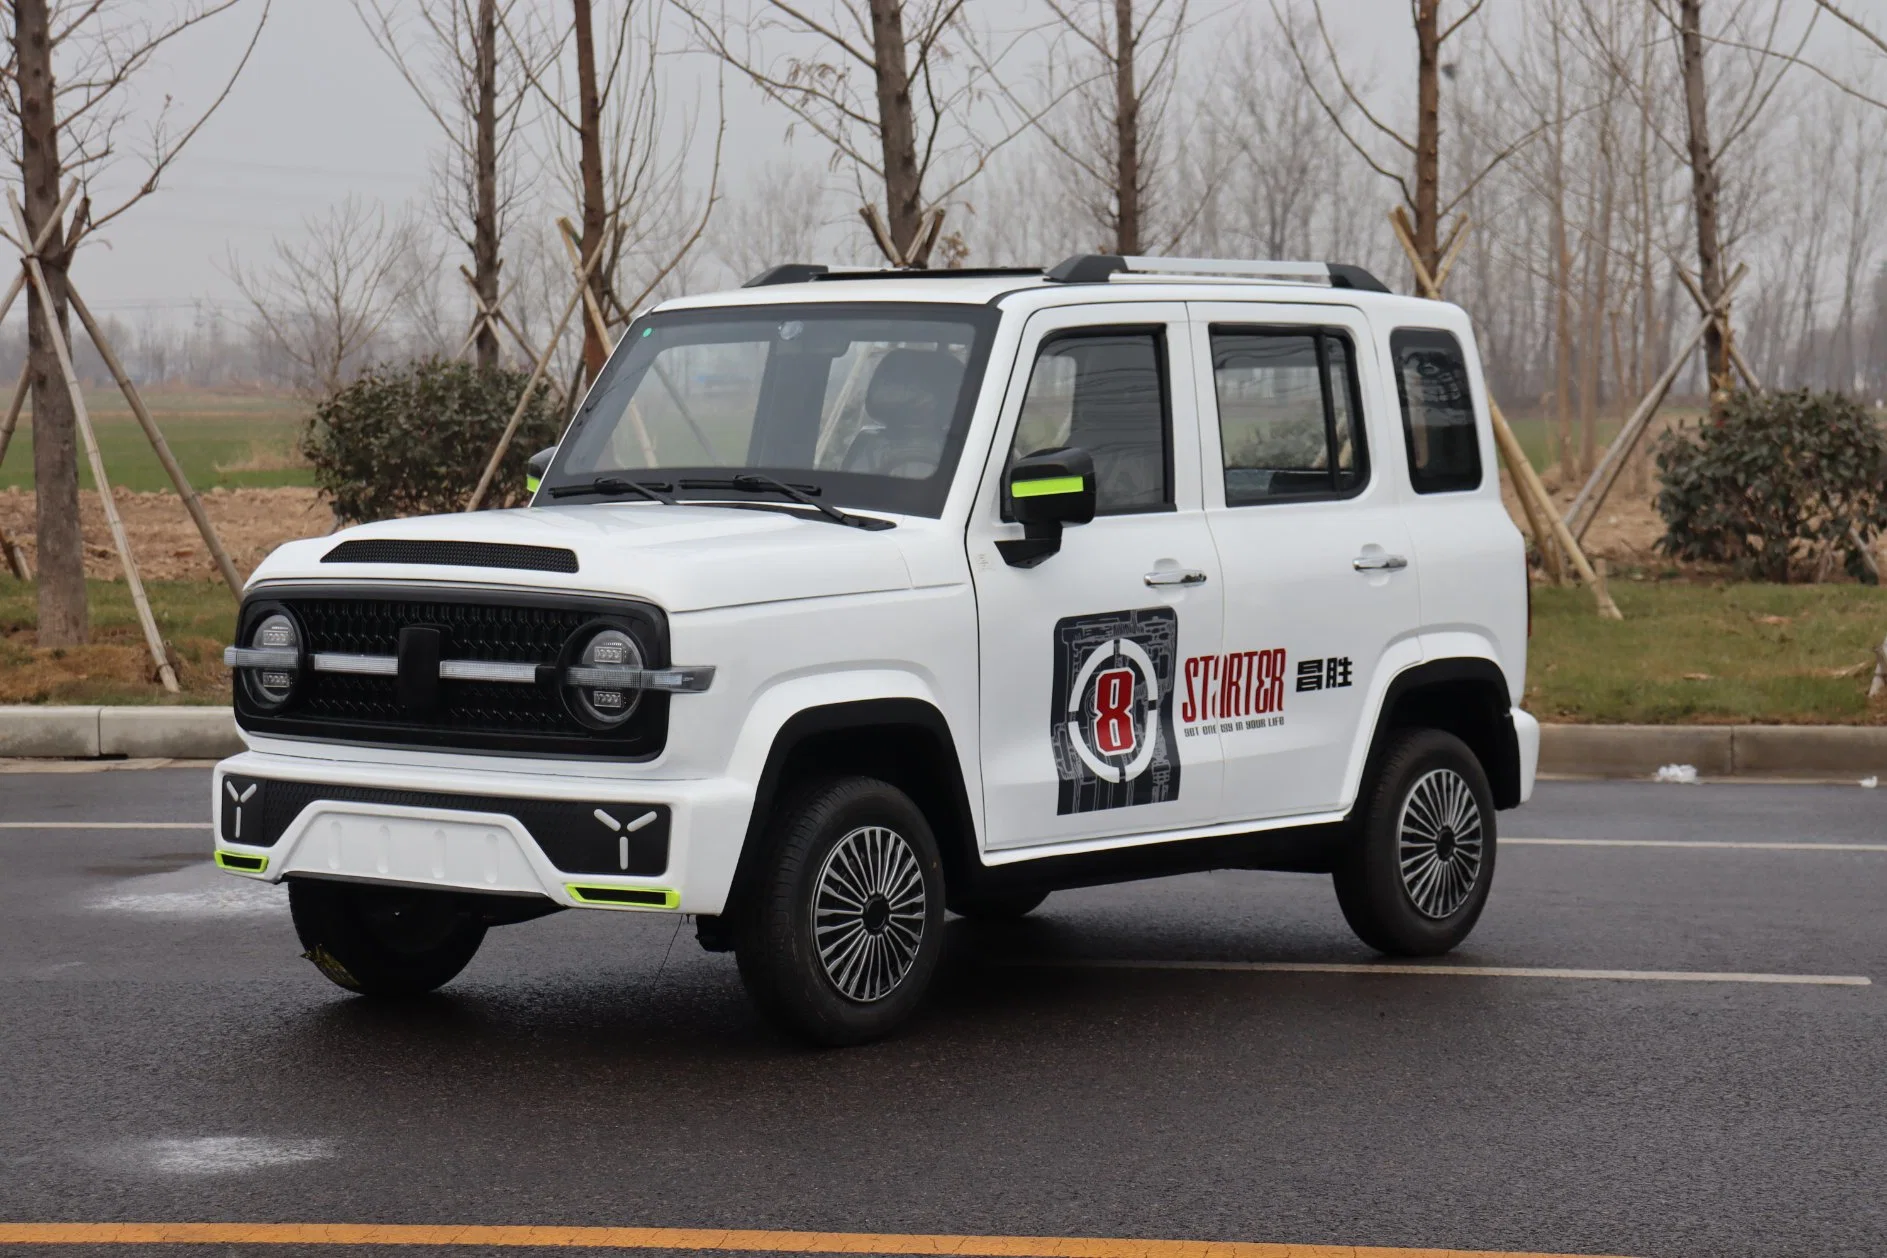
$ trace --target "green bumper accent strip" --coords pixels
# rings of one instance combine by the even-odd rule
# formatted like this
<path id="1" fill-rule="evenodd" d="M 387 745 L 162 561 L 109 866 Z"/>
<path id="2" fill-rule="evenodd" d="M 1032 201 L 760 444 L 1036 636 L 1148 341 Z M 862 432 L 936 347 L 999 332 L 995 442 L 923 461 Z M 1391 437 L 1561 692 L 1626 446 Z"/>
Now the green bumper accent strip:
<path id="1" fill-rule="evenodd" d="M 1011 495 L 1016 498 L 1026 498 L 1075 493 L 1081 492 L 1084 487 L 1084 478 L 1079 476 L 1065 476 L 1016 481 L 1011 484 Z"/>
<path id="2" fill-rule="evenodd" d="M 266 871 L 269 861 L 267 856 L 219 851 L 214 852 L 214 861 L 219 868 L 230 871 L 248 873 L 260 873 Z"/>
<path id="3" fill-rule="evenodd" d="M 578 903 L 590 906 L 620 908 L 676 909 L 679 905 L 679 893 L 669 889 L 630 887 L 611 887 L 575 884 L 566 884 L 566 890 Z"/>

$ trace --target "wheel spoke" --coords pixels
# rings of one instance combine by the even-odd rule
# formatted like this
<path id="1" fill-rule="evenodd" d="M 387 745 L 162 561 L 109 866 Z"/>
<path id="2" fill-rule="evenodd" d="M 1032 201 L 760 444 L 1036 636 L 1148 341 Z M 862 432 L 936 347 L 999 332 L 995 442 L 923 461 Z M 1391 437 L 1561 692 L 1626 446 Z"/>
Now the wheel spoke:
<path id="1" fill-rule="evenodd" d="M 1431 919 L 1442 920 L 1459 911 L 1470 899 L 1479 881 L 1484 854 L 1484 825 L 1480 805 L 1466 777 L 1452 768 L 1438 768 L 1423 774 L 1408 790 L 1398 818 L 1398 863 L 1406 895 L 1418 912 Z"/>
<path id="2" fill-rule="evenodd" d="M 913 968 L 922 949 L 928 905 L 923 869 L 910 843 L 899 832 L 883 826 L 866 826 L 845 834 L 828 853 L 812 885 L 812 925 L 815 947 L 828 980 L 844 997 L 864 1004 L 883 999 L 898 987 Z"/>

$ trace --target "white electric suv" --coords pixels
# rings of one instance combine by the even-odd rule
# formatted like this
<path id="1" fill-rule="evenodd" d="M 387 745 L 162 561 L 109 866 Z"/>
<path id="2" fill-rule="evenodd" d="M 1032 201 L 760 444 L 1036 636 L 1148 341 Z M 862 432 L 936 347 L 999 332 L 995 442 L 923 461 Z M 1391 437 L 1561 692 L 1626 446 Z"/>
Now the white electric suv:
<path id="1" fill-rule="evenodd" d="M 667 301 L 633 322 L 548 458 L 529 508 L 380 522 L 280 547 L 253 575 L 228 657 L 246 750 L 215 770 L 216 863 L 233 874 L 287 883 L 306 955 L 341 987 L 375 996 L 431 991 L 466 966 L 489 928 L 568 908 L 691 914 L 706 948 L 732 951 L 759 1007 L 805 1038 L 839 1044 L 881 1035 L 911 1013 L 937 966 L 946 909 L 972 918 L 1024 915 L 1056 889 L 1218 867 L 1331 872 L 1344 915 L 1368 945 L 1394 955 L 1439 954 L 1465 938 L 1484 907 L 1495 865 L 1495 814 L 1530 794 L 1539 726 L 1520 709 L 1529 625 L 1524 547 L 1500 500 L 1485 391 L 1469 321 L 1455 306 L 1397 296 L 1357 267 L 1084 256 L 1045 271 L 835 272 L 805 264 L 775 268 L 738 291 Z"/>

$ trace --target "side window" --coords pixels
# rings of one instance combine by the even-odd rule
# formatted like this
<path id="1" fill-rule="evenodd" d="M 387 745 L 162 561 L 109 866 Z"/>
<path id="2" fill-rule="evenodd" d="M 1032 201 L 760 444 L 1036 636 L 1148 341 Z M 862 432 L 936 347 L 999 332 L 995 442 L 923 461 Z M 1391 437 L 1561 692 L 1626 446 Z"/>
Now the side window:
<path id="1" fill-rule="evenodd" d="M 1445 330 L 1397 329 L 1390 339 L 1408 453 L 1412 488 L 1422 494 L 1478 489 L 1482 482 L 1481 458 L 1467 367 L 1458 340 Z"/>
<path id="2" fill-rule="evenodd" d="M 1080 447 L 1092 455 L 1096 465 L 1097 514 L 1157 510 L 1172 505 L 1171 429 L 1163 329 L 1096 329 L 1058 335 L 1042 343 L 1032 368 L 1012 447 L 1012 458 L 1064 446 Z"/>
<path id="3" fill-rule="evenodd" d="M 1361 415 L 1351 345 L 1342 335 L 1318 329 L 1283 331 L 1214 326 L 1210 332 L 1227 505 L 1238 506 L 1281 500 L 1342 496 L 1359 489 L 1367 480 L 1367 458 L 1360 425 Z"/>

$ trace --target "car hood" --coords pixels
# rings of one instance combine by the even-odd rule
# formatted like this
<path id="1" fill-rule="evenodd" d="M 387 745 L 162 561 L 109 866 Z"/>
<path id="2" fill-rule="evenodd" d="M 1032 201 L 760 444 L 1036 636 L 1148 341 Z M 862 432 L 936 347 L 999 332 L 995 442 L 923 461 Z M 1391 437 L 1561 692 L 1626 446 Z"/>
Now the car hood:
<path id="1" fill-rule="evenodd" d="M 401 519 L 352 527 L 328 536 L 289 543 L 271 554 L 251 580 L 456 582 L 616 594 L 645 599 L 675 613 L 738 605 L 909 589 L 913 583 L 895 530 L 866 531 L 787 511 L 729 506 L 668 506 L 652 503 L 607 503 L 492 511 Z M 404 562 L 414 556 L 369 551 L 370 563 L 330 557 L 342 543 L 353 541 L 449 542 L 561 548 L 576 555 L 576 572 L 484 565 L 474 551 L 427 555 L 426 562 Z"/>

